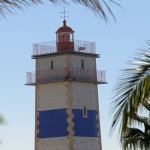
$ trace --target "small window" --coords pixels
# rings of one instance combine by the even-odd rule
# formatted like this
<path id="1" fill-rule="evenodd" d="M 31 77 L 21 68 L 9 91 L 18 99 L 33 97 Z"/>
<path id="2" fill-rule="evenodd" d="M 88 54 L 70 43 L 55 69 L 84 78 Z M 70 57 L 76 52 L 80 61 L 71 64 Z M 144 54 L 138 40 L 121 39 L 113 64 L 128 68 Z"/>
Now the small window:
<path id="1" fill-rule="evenodd" d="M 53 66 L 53 61 L 51 61 L 51 69 L 55 68 Z"/>
<path id="2" fill-rule="evenodd" d="M 84 62 L 85 61 L 81 60 L 81 68 L 84 69 Z"/>
<path id="3" fill-rule="evenodd" d="M 87 108 L 85 106 L 83 109 L 83 117 L 87 117 Z"/>

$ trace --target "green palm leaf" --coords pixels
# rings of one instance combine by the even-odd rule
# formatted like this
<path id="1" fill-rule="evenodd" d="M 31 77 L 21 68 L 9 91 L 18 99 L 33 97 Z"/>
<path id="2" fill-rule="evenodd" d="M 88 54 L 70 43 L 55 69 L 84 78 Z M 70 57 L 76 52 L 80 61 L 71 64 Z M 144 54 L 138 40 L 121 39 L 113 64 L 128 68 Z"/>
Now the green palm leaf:
<path id="1" fill-rule="evenodd" d="M 136 123 L 142 120 L 137 119 L 136 116 L 140 106 L 145 107 L 149 112 L 150 108 L 149 104 L 150 92 L 150 49 L 146 50 L 144 50 L 139 53 L 139 57 L 135 58 L 133 63 L 131 63 L 135 66 L 130 69 L 125 69 L 122 74 L 121 78 L 119 80 L 115 89 L 115 95 L 113 99 L 114 99 L 111 105 L 111 109 L 114 115 L 113 118 L 113 122 L 111 128 L 112 132 L 119 122 L 120 124 L 120 135 L 122 135 L 122 133 L 126 132 L 128 126 L 132 126 L 135 121 L 134 119 L 136 118 Z M 128 145 L 127 143 L 127 142 L 123 144 L 124 149 L 126 150 L 127 146 L 127 145 L 132 146 L 129 148 L 131 149 L 135 149 L 139 147 L 143 146 L 143 144 L 138 142 L 141 142 L 141 140 L 137 140 L 136 144 L 134 143 L 135 139 L 139 139 L 139 137 L 137 138 L 131 138 L 128 140 Z"/>
<path id="2" fill-rule="evenodd" d="M 101 0 L 101 2 L 98 0 L 72 0 L 69 2 L 66 0 L 47 0 L 50 2 L 56 4 L 67 4 L 71 2 L 80 4 L 85 6 L 89 8 L 94 12 L 99 15 L 104 19 L 107 20 L 107 18 L 106 14 L 104 10 L 104 7 L 106 7 L 106 8 L 110 14 L 111 14 L 114 19 L 115 19 L 114 15 L 109 6 L 106 2 L 105 0 Z M 14 8 L 23 8 L 25 6 L 36 4 L 42 3 L 41 4 L 45 2 L 44 0 L 0 0 L 0 12 L 3 16 L 4 15 L 7 13 L 13 12 L 14 10 Z M 115 4 L 120 6 L 119 4 L 112 0 L 109 1 Z"/>
<path id="3" fill-rule="evenodd" d="M 123 150 L 138 150 L 140 148 L 142 150 L 148 150 L 150 145 L 149 144 L 150 140 L 150 136 L 146 135 L 145 133 L 138 129 L 134 128 L 128 128 L 126 131 L 126 135 L 124 136 L 127 136 L 122 138 L 124 139 L 120 142 L 122 142 Z"/>
<path id="4" fill-rule="evenodd" d="M 3 124 L 5 122 L 3 117 L 1 115 L 0 117 L 0 124 Z"/>

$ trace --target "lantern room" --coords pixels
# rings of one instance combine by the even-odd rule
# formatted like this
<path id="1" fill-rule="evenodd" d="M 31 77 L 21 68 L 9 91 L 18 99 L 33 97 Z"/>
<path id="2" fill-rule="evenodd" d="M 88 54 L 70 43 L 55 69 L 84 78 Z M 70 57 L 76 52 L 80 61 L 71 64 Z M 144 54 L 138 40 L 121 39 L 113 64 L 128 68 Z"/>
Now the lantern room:
<path id="1" fill-rule="evenodd" d="M 56 40 L 57 48 L 57 52 L 70 51 L 74 51 L 74 31 L 70 27 L 66 25 L 66 20 L 63 21 L 63 26 L 59 28 L 56 32 Z"/>

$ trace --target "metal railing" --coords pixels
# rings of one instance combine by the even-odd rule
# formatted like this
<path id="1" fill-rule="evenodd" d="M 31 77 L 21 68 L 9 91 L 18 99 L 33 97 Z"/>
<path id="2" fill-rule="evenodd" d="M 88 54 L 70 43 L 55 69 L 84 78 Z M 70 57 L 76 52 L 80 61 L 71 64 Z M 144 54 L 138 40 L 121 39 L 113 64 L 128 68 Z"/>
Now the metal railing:
<path id="1" fill-rule="evenodd" d="M 34 44 L 33 45 L 32 50 L 33 48 L 33 55 L 41 55 L 46 54 L 57 53 L 57 45 L 56 41 L 52 41 L 50 42 L 46 42 Z M 82 41 L 78 40 L 74 40 L 74 51 L 77 52 L 88 53 L 92 54 L 96 54 L 95 45 L 95 43 L 93 42 Z M 72 44 L 72 41 L 69 43 Z M 68 45 L 68 42 L 67 43 Z"/>
<path id="2" fill-rule="evenodd" d="M 26 84 L 32 84 L 41 83 L 57 81 L 69 80 L 80 81 L 91 82 L 102 83 L 106 83 L 106 80 L 105 71 L 100 71 L 89 69 L 71 68 L 60 68 L 58 69 L 45 70 L 34 72 L 27 72 L 27 80 Z"/>

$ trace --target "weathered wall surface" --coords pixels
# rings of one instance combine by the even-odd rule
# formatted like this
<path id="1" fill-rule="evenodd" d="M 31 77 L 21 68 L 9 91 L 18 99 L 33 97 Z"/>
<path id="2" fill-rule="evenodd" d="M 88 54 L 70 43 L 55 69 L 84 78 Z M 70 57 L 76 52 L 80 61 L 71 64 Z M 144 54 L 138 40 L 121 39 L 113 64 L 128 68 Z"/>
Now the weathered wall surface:
<path id="1" fill-rule="evenodd" d="M 100 141 L 99 143 L 99 138 L 87 137 L 75 137 L 73 138 L 74 140 L 73 150 L 101 150 Z"/>
<path id="2" fill-rule="evenodd" d="M 71 86 L 72 98 L 72 102 L 73 108 L 78 108 L 83 109 L 83 107 L 88 107 L 86 108 L 92 110 L 96 110 L 98 109 L 97 104 L 98 106 L 97 88 L 96 87 L 97 85 L 93 83 L 77 82 L 72 82 Z"/>
<path id="3" fill-rule="evenodd" d="M 64 82 L 54 82 L 56 83 L 44 84 L 39 84 L 37 87 L 37 97 L 36 102 L 37 100 L 37 109 L 38 111 L 45 110 L 56 109 L 63 108 L 67 108 L 67 91 L 66 84 L 68 83 Z"/>
<path id="4" fill-rule="evenodd" d="M 53 66 L 55 69 L 58 68 L 62 68 L 67 67 L 66 60 L 67 55 L 66 57 L 66 55 L 62 55 L 62 56 L 51 57 L 41 58 L 36 60 L 37 66 L 36 67 L 37 71 L 46 70 L 52 69 L 51 68 L 51 61 L 53 61 Z"/>
<path id="5" fill-rule="evenodd" d="M 59 138 L 54 138 L 40 139 L 38 143 L 37 142 L 38 149 L 36 150 L 70 150 L 69 147 L 69 142 L 66 137 L 61 137 Z"/>
<path id="6" fill-rule="evenodd" d="M 51 61 L 53 61 L 53 63 L 54 69 L 59 68 L 71 67 L 76 68 L 81 68 L 82 64 L 81 63 L 82 59 L 84 63 L 84 68 L 87 69 L 96 69 L 95 67 L 96 59 L 92 57 L 89 57 L 77 55 L 66 54 L 68 55 L 64 55 L 52 57 L 48 57 L 44 58 L 36 59 L 36 65 L 37 63 L 36 67 L 37 71 L 43 70 L 47 70 L 51 69 Z"/>
<path id="7" fill-rule="evenodd" d="M 70 62 L 71 66 L 77 68 L 81 68 L 81 62 L 83 59 L 84 63 L 84 68 L 87 69 L 96 69 L 95 66 L 95 58 L 91 57 L 81 56 L 76 55 L 72 55 L 71 57 L 70 55 Z"/>

